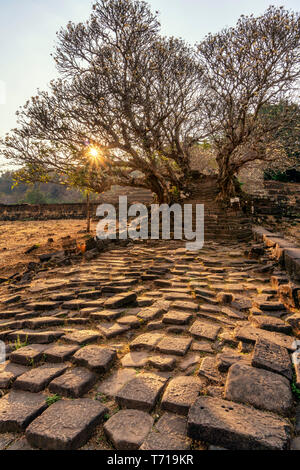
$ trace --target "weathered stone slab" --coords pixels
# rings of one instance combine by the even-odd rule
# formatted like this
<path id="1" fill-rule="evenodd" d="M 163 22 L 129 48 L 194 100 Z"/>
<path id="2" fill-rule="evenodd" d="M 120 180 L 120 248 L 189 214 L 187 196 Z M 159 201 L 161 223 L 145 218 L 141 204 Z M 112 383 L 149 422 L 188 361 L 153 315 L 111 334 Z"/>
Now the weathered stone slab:
<path id="1" fill-rule="evenodd" d="M 177 356 L 184 356 L 187 352 L 192 342 L 192 339 L 187 337 L 180 337 L 166 336 L 158 343 L 157 348 L 157 350 L 163 353 L 168 354 L 173 354 Z"/>
<path id="2" fill-rule="evenodd" d="M 264 330 L 259 329 L 251 326 L 246 326 L 242 327 L 238 327 L 235 331 L 235 338 L 240 341 L 251 343 L 255 343 L 257 340 L 262 339 L 272 342 L 282 347 L 287 348 L 292 353 L 295 349 L 295 344 L 294 346 L 295 339 L 294 337 L 288 336 L 281 333 L 271 332 Z"/>
<path id="3" fill-rule="evenodd" d="M 33 330 L 25 329 L 24 330 L 20 330 L 12 332 L 8 336 L 9 341 L 15 341 L 26 342 L 32 344 L 48 344 L 58 339 L 63 335 L 63 331 L 41 331 L 37 332 Z"/>
<path id="4" fill-rule="evenodd" d="M 55 301 L 63 301 L 61 302 L 72 300 L 74 299 L 76 295 L 75 292 L 69 291 L 64 291 L 62 292 L 58 292 L 54 293 L 49 296 L 50 300 Z"/>
<path id="5" fill-rule="evenodd" d="M 75 400 L 62 400 L 57 402 L 52 405 L 27 428 L 26 433 L 27 440 L 33 446 L 45 450 L 72 450 L 77 449 L 85 444 L 91 436 L 96 426 L 101 423 L 107 410 L 104 406 L 95 400 L 87 399 L 77 399 Z"/>
<path id="6" fill-rule="evenodd" d="M 193 369 L 194 371 L 195 367 L 199 364 L 201 358 L 199 354 L 189 354 L 186 358 L 182 359 L 179 364 L 179 369 L 182 371 L 190 371 Z"/>
<path id="7" fill-rule="evenodd" d="M 164 434 L 155 432 L 151 432 L 146 439 L 140 448 L 140 450 L 146 450 L 150 451 L 155 450 L 186 450 L 190 449 L 190 445 L 188 441 L 175 436 L 171 436 L 167 434 Z"/>
<path id="8" fill-rule="evenodd" d="M 130 327 L 132 329 L 139 328 L 141 325 L 141 321 L 137 316 L 133 315 L 127 315 L 123 317 L 122 317 L 117 320 L 117 323 L 122 326 Z"/>
<path id="9" fill-rule="evenodd" d="M 135 367 L 133 368 L 143 367 L 147 365 L 148 359 L 149 356 L 147 352 L 142 351 L 138 352 L 139 351 L 134 351 L 127 354 L 123 357 L 121 361 L 122 367 Z"/>
<path id="10" fill-rule="evenodd" d="M 171 380 L 166 389 L 163 396 L 161 405 L 163 409 L 182 415 L 187 415 L 190 407 L 194 402 L 198 396 L 203 384 L 202 380 L 197 377 L 180 376 Z"/>
<path id="11" fill-rule="evenodd" d="M 172 334 L 178 335 L 187 331 L 187 326 L 181 325 L 170 325 L 165 329 L 166 334 L 169 334 L 174 335 Z"/>
<path id="12" fill-rule="evenodd" d="M 6 304 L 6 305 L 18 302 L 21 300 L 21 296 L 17 294 L 16 295 L 12 295 L 6 296 L 0 298 L 0 303 Z"/>
<path id="13" fill-rule="evenodd" d="M 142 296 L 137 298 L 137 303 L 139 307 L 147 307 L 152 305 L 154 301 L 152 298 L 146 296 Z"/>
<path id="14" fill-rule="evenodd" d="M 117 450 L 137 450 L 146 438 L 152 427 L 154 420 L 150 415 L 142 411 L 134 410 L 121 410 L 107 421 L 104 426 L 104 430 L 109 439 Z"/>
<path id="15" fill-rule="evenodd" d="M 107 321 L 107 322 L 115 320 L 120 317 L 124 310 L 119 309 L 115 310 L 112 310 L 106 309 L 99 312 L 98 311 L 92 312 L 89 316 L 91 320 L 98 321 Z"/>
<path id="16" fill-rule="evenodd" d="M 67 370 L 68 366 L 64 365 L 52 364 L 45 364 L 39 367 L 34 368 L 20 376 L 16 379 L 13 385 L 15 389 L 23 390 L 36 393 L 43 390 L 50 382 L 52 380 L 62 374 Z"/>
<path id="17" fill-rule="evenodd" d="M 287 322 L 295 329 L 300 329 L 300 313 L 295 313 L 287 318 Z"/>
<path id="18" fill-rule="evenodd" d="M 189 323 L 193 316 L 191 313 L 182 312 L 174 310 L 172 310 L 167 313 L 163 315 L 163 320 L 162 318 L 163 323 L 169 324 L 180 325 L 184 325 Z"/>
<path id="19" fill-rule="evenodd" d="M 284 252 L 284 261 L 285 267 L 288 272 L 292 277 L 292 278 L 296 280 L 300 280 L 300 249 L 298 248 L 295 248 L 291 249 L 286 249 Z"/>
<path id="20" fill-rule="evenodd" d="M 285 305 L 279 302 L 265 301 L 261 302 L 259 301 L 255 301 L 252 305 L 263 311 L 284 311 L 285 309 Z"/>
<path id="21" fill-rule="evenodd" d="M 165 412 L 155 425 L 155 427 L 160 433 L 164 434 L 173 435 L 177 435 L 183 437 L 187 436 L 187 416 L 180 416 L 176 414 Z"/>
<path id="22" fill-rule="evenodd" d="M 292 332 L 292 328 L 291 326 L 280 319 L 275 317 L 262 315 L 263 316 L 252 316 L 251 319 L 251 323 L 256 327 L 269 331 L 278 332 L 286 334 L 291 334 Z"/>
<path id="23" fill-rule="evenodd" d="M 80 345 L 91 343 L 91 342 L 95 342 L 101 339 L 101 335 L 95 331 L 91 330 L 75 330 L 63 336 L 63 340 L 69 343 L 74 343 Z"/>
<path id="24" fill-rule="evenodd" d="M 62 304 L 62 307 L 67 310 L 79 310 L 88 307 L 87 305 L 87 301 L 83 299 L 72 299 L 74 300 L 66 301 Z M 100 304 L 100 308 L 103 303 L 102 301 Z"/>
<path id="25" fill-rule="evenodd" d="M 79 298 L 92 299 L 99 299 L 101 297 L 102 291 L 103 290 L 92 290 L 88 291 L 80 292 L 78 295 Z"/>
<path id="26" fill-rule="evenodd" d="M 63 319 L 56 317 L 40 317 L 36 318 L 32 318 L 28 320 L 25 320 L 24 325 L 27 328 L 35 330 L 35 329 L 42 328 L 50 328 L 54 326 L 60 326 L 64 324 L 64 319 Z"/>
<path id="27" fill-rule="evenodd" d="M 147 324 L 147 330 L 151 331 L 164 329 L 165 328 L 165 324 L 161 321 L 152 321 Z"/>
<path id="28" fill-rule="evenodd" d="M 16 309 L 8 310 L 1 310 L 0 313 L 0 319 L 15 319 L 13 318 L 19 319 L 19 315 L 25 314 L 24 309 L 14 308 Z M 35 312 L 34 315 L 36 315 Z"/>
<path id="29" fill-rule="evenodd" d="M 280 414 L 287 415 L 290 413 L 293 405 L 293 400 L 289 381 L 280 375 L 262 369 L 258 369 L 241 363 L 236 363 L 230 367 L 225 387 L 225 398 L 234 401 L 241 403 L 250 404 L 261 409 L 275 412 Z"/>
<path id="30" fill-rule="evenodd" d="M 275 415 L 232 402 L 216 398 L 208 397 L 199 397 L 190 409 L 188 417 L 188 436 L 195 440 L 199 440 L 212 444 L 234 450 L 285 450 L 289 448 L 290 434 L 290 426 L 288 421 Z"/>
<path id="31" fill-rule="evenodd" d="M 217 366 L 220 372 L 227 372 L 230 367 L 234 364 L 238 362 L 243 362 L 248 361 L 250 364 L 250 359 L 230 348 L 224 348 L 223 352 L 218 354 L 217 355 Z"/>
<path id="32" fill-rule="evenodd" d="M 151 306 L 153 307 L 148 307 L 141 310 L 137 315 L 138 317 L 144 321 L 150 321 L 155 319 L 161 316 L 164 312 L 163 308 Z"/>
<path id="33" fill-rule="evenodd" d="M 156 346 L 162 339 L 164 335 L 157 333 L 146 333 L 139 336 L 133 340 L 130 344 L 130 349 L 133 350 L 142 349 L 149 350 L 149 351 L 153 350 Z"/>
<path id="34" fill-rule="evenodd" d="M 237 320 L 243 320 L 245 319 L 245 315 L 237 309 L 230 307 L 226 306 L 221 309 L 221 312 L 225 315 L 232 319 Z"/>
<path id="35" fill-rule="evenodd" d="M 26 305 L 26 308 L 29 310 L 42 311 L 52 310 L 60 306 L 61 302 L 45 301 L 39 301 L 35 302 L 32 302 Z"/>
<path id="36" fill-rule="evenodd" d="M 40 414 L 46 409 L 46 396 L 42 394 L 38 394 L 18 391 L 12 391 L 0 399 L 0 432 L 21 432 Z"/>
<path id="37" fill-rule="evenodd" d="M 0 364 L 0 388 L 6 389 L 10 387 L 17 377 L 25 373 L 29 370 L 29 368 L 24 366 L 12 363 L 9 361 L 4 362 L 6 363 Z"/>
<path id="38" fill-rule="evenodd" d="M 176 360 L 174 357 L 170 357 L 161 355 L 156 355 L 149 357 L 148 362 L 149 365 L 162 371 L 169 371 L 173 370 L 176 364 Z"/>
<path id="39" fill-rule="evenodd" d="M 125 333 L 129 331 L 130 327 L 127 325 L 123 325 L 116 323 L 102 323 L 98 325 L 98 327 L 101 333 L 108 339 L 112 338 Z"/>
<path id="40" fill-rule="evenodd" d="M 195 287 L 194 289 L 197 296 L 201 296 L 213 298 L 215 297 L 215 293 L 212 291 L 211 290 L 199 287 Z"/>
<path id="41" fill-rule="evenodd" d="M 116 351 L 112 349 L 107 347 L 103 347 L 92 345 L 81 348 L 72 356 L 72 361 L 78 365 L 86 367 L 93 371 L 100 373 L 103 373 L 109 370 L 117 356 Z"/>
<path id="42" fill-rule="evenodd" d="M 175 301 L 171 303 L 172 310 L 173 309 L 177 309 L 179 310 L 193 313 L 198 311 L 199 309 L 199 305 L 193 302 L 181 301 Z"/>
<path id="43" fill-rule="evenodd" d="M 43 357 L 44 351 L 49 347 L 44 345 L 39 344 L 35 345 L 34 344 L 32 345 L 26 346 L 18 349 L 14 351 L 10 354 L 10 361 L 23 365 L 33 365 L 38 363 Z"/>
<path id="44" fill-rule="evenodd" d="M 15 438 L 13 434 L 6 434 L 8 435 L 1 436 L 0 439 L 0 451 L 5 450 L 6 447 L 13 442 Z"/>
<path id="45" fill-rule="evenodd" d="M 213 341 L 216 340 L 217 336 L 221 329 L 221 327 L 213 324 L 200 321 L 199 322 L 198 320 L 194 322 L 189 331 L 192 336 L 197 339 L 208 339 Z"/>
<path id="46" fill-rule="evenodd" d="M 256 343 L 253 354 L 252 361 L 252 366 L 270 371 L 284 376 L 290 380 L 292 380 L 292 367 L 290 357 L 287 349 L 280 346 L 264 339 L 259 339 Z"/>
<path id="47" fill-rule="evenodd" d="M 109 377 L 103 381 L 102 381 L 97 390 L 98 393 L 105 395 L 109 397 L 114 397 L 124 385 L 132 379 L 136 377 L 136 371 L 132 369 L 119 369 Z"/>
<path id="48" fill-rule="evenodd" d="M 47 362 L 54 363 L 60 363 L 69 360 L 74 353 L 79 349 L 79 345 L 62 345 L 58 344 L 60 345 L 55 345 L 48 348 L 47 349 L 44 354 Z"/>
<path id="49" fill-rule="evenodd" d="M 199 371 L 199 375 L 200 375 L 215 383 L 221 383 L 223 380 L 221 375 L 217 367 L 216 357 L 206 356 L 208 357 L 204 357 L 201 363 Z"/>
<path id="50" fill-rule="evenodd" d="M 86 392 L 90 390 L 97 380 L 97 376 L 93 373 L 85 369 L 79 367 L 66 372 L 52 381 L 49 386 L 50 392 L 56 394 L 63 396 L 74 398 L 78 398 L 85 394 Z"/>
<path id="51" fill-rule="evenodd" d="M 167 380 L 164 378 L 155 374 L 147 373 L 139 374 L 133 379 L 123 386 L 121 390 L 114 396 L 119 405 L 126 408 L 132 408 L 150 412 L 154 407 L 163 388 Z"/>
<path id="52" fill-rule="evenodd" d="M 135 293 L 122 293 L 111 297 L 104 302 L 105 309 L 106 308 L 118 308 L 129 305 L 130 304 L 134 302 L 135 302 L 137 297 Z"/>
<path id="53" fill-rule="evenodd" d="M 192 351 L 208 353 L 214 353 L 214 351 L 210 343 L 202 341 L 198 342 L 197 341 L 193 341 L 191 348 Z"/>

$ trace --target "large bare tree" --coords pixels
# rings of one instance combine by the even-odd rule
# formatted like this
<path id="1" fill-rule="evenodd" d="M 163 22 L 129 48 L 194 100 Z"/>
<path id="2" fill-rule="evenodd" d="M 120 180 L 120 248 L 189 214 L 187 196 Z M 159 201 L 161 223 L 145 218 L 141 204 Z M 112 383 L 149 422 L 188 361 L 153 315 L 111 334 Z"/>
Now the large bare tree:
<path id="1" fill-rule="evenodd" d="M 205 71 L 207 93 L 202 103 L 206 111 L 206 124 L 215 151 L 218 168 L 218 179 L 221 199 L 227 198 L 235 194 L 238 189 L 236 176 L 239 169 L 250 162 L 258 160 L 270 160 L 278 159 L 284 149 L 279 139 L 273 139 L 276 133 L 280 136 L 280 128 L 285 128 L 291 121 L 291 109 L 298 110 L 287 105 L 290 99 L 295 99 L 294 95 L 300 75 L 300 14 L 271 6 L 261 17 L 242 16 L 235 27 L 225 29 L 216 34 L 210 34 L 198 46 L 198 56 L 200 64 Z M 267 120 L 262 110 L 267 106 L 278 103 L 283 98 L 287 104 L 285 113 L 283 108 L 280 114 Z"/>
<path id="2" fill-rule="evenodd" d="M 40 175 L 62 174 L 63 179 L 99 192 L 113 184 L 143 187 L 153 190 L 160 202 L 168 200 L 171 187 L 184 191 L 190 175 L 189 163 L 192 145 L 202 136 L 201 95 L 202 67 L 195 59 L 195 51 L 180 39 L 160 37 L 157 15 L 152 13 L 145 2 L 131 0 L 100 0 L 93 7 L 92 15 L 86 23 L 75 24 L 70 23 L 58 33 L 58 44 L 54 57 L 61 77 L 51 82 L 49 91 L 41 91 L 19 111 L 19 127 L 6 137 L 3 153 L 5 157 L 25 166 L 26 178 L 36 178 Z M 101 158 L 91 158 L 91 149 L 97 149 Z"/>

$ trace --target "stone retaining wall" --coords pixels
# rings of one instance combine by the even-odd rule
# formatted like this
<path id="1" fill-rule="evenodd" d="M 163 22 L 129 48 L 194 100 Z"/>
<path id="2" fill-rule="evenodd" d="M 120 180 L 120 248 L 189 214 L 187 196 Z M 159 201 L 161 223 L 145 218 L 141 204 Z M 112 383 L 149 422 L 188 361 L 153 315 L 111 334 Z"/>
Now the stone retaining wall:
<path id="1" fill-rule="evenodd" d="M 267 216 L 271 215 L 279 219 L 283 217 L 300 218 L 300 184 L 294 183 L 284 183 L 273 181 L 264 182 L 264 189 L 257 191 L 253 198 L 254 217 Z M 16 204 L 10 205 L 4 204 L 0 204 L 0 221 L 30 220 L 83 219 L 86 217 L 87 208 L 85 203 L 64 203 L 62 204 L 39 204 L 35 205 L 25 204 Z M 130 188 L 119 188 L 119 187 L 104 194 L 100 197 L 98 202 L 91 203 L 91 215 L 95 218 L 97 206 L 102 202 L 117 204 L 118 200 L 118 196 L 126 193 L 129 203 L 137 202 L 150 203 L 153 197 L 149 191 Z"/>
<path id="2" fill-rule="evenodd" d="M 87 212 L 87 207 L 85 203 L 68 203 L 66 204 L 36 204 L 38 205 L 20 204 L 8 205 L 0 204 L 0 220 L 4 221 L 29 220 L 74 219 L 82 219 L 86 218 Z M 90 208 L 92 216 L 96 216 L 96 209 L 99 203 L 91 203 Z"/>
<path id="3" fill-rule="evenodd" d="M 282 217 L 300 217 L 300 184 L 296 183 L 284 183 L 276 181 L 266 181 L 264 184 L 264 188 L 256 193 L 253 197 L 254 214 L 260 216 L 258 215 L 266 216 L 270 215 L 280 219 Z"/>
<path id="4" fill-rule="evenodd" d="M 282 268 L 284 268 L 289 276 L 293 281 L 300 282 L 300 248 L 295 246 L 294 244 L 284 239 L 282 235 L 277 233 L 273 233 L 261 227 L 253 227 L 253 233 L 255 240 L 263 243 L 266 248 L 270 249 L 272 257 L 281 264 Z"/>

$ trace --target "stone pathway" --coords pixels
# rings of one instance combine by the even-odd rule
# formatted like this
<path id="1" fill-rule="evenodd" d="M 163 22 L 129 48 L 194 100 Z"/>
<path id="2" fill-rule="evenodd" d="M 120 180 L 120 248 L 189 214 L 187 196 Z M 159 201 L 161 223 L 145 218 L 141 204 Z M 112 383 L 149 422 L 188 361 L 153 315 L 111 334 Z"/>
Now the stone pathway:
<path id="1" fill-rule="evenodd" d="M 297 447 L 297 433 L 300 429 L 299 408 L 292 390 L 300 380 L 300 369 L 295 379 L 291 360 L 297 333 L 292 320 L 297 313 L 294 309 L 287 310 L 278 298 L 277 289 L 262 264 L 243 255 L 250 244 L 222 245 L 209 241 L 199 253 L 187 252 L 180 242 L 158 242 L 154 244 L 137 244 L 103 253 L 97 259 L 68 267 L 60 267 L 40 273 L 30 284 L 2 286 L 0 292 L 0 338 L 7 346 L 7 360 L 0 368 L 0 449 L 65 449 L 174 450 L 227 448 L 232 449 L 261 449 L 282 450 Z"/>

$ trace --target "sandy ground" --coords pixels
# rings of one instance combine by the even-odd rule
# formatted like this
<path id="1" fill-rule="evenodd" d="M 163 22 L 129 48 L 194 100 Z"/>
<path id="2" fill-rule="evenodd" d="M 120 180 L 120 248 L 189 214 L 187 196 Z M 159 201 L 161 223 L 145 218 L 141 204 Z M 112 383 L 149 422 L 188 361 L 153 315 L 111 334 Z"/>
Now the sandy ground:
<path id="1" fill-rule="evenodd" d="M 86 220 L 49 220 L 47 221 L 28 221 L 0 222 L 0 277 L 7 277 L 23 270 L 24 266 L 31 261 L 35 262 L 39 261 L 38 255 L 45 253 L 58 251 L 63 249 L 66 242 L 65 237 L 69 236 L 80 244 L 87 236 L 86 231 Z M 285 234 L 286 238 L 292 241 L 300 247 L 300 223 L 295 226 L 278 227 Z M 95 234 L 97 222 L 91 222 L 91 235 Z M 29 254 L 25 254 L 26 250 L 34 245 L 39 247 Z M 52 238 L 54 241 L 47 241 Z"/>
<path id="2" fill-rule="evenodd" d="M 26 221 L 0 222 L 0 276 L 6 277 L 20 271 L 29 262 L 33 261 L 37 262 L 39 254 L 53 252 L 61 250 L 66 242 L 63 238 L 69 236 L 76 239 L 79 243 L 86 238 L 86 220 L 49 220 L 47 221 Z M 95 231 L 97 222 L 91 222 L 91 235 L 95 234 Z M 29 254 L 25 254 L 25 251 L 34 245 L 39 247 Z M 47 240 L 53 238 L 53 243 Z"/>

